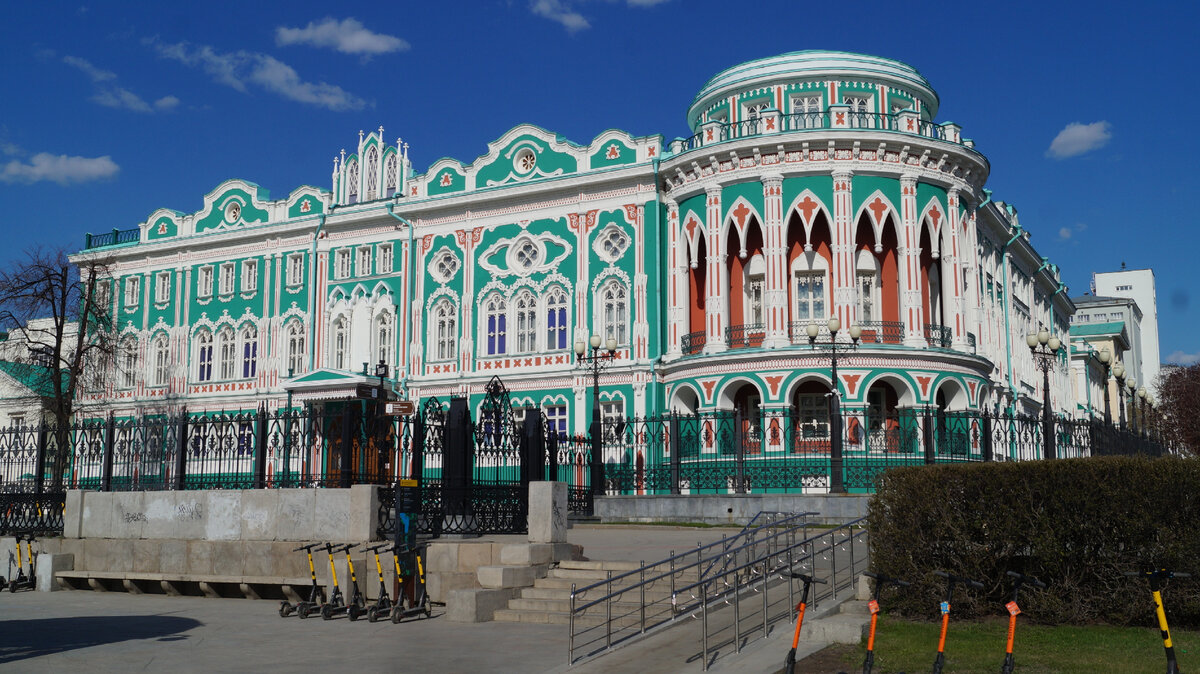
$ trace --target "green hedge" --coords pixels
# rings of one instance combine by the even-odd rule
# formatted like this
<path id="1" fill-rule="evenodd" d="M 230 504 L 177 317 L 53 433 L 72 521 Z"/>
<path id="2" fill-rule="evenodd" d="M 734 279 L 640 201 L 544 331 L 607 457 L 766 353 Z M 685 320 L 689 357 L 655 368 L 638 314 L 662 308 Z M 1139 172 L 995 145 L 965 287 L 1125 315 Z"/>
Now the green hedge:
<path id="1" fill-rule="evenodd" d="M 1148 581 L 1124 576 L 1124 572 L 1154 565 L 1197 574 L 1193 579 L 1173 579 L 1163 595 L 1172 625 L 1200 627 L 1200 459 L 1107 457 L 1045 461 L 936 465 L 894 469 L 881 476 L 868 510 L 872 565 L 877 572 L 911 581 L 911 588 L 887 590 L 880 601 L 884 609 L 912 617 L 936 618 L 946 581 L 932 573 L 939 569 L 978 580 L 986 586 L 982 592 L 956 586 L 953 617 L 1002 616 L 1012 588 L 1007 569 L 1030 574 L 1048 583 L 1048 590 L 1023 590 L 1019 603 L 1026 618 L 1047 624 L 1155 624 Z"/>

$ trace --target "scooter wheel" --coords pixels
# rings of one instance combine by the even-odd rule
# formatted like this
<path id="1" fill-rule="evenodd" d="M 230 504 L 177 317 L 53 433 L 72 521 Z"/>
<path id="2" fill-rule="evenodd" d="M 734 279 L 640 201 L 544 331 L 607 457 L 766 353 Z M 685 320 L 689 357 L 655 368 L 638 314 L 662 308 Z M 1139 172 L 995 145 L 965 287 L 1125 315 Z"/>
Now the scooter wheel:
<path id="1" fill-rule="evenodd" d="M 321 610 L 321 615 L 323 620 L 328 620 L 332 619 L 332 608 L 328 605 L 324 605 Z"/>
<path id="2" fill-rule="evenodd" d="M 352 605 L 348 607 L 347 612 L 350 621 L 357 621 L 360 614 L 360 609 L 356 604 L 352 604 Z"/>
<path id="3" fill-rule="evenodd" d="M 402 610 L 398 605 L 392 609 L 390 618 L 392 623 L 397 624 L 401 623 L 402 617 Z"/>
<path id="4" fill-rule="evenodd" d="M 374 607 L 372 607 L 367 609 L 366 615 L 369 623 L 373 623 L 377 622 L 378 618 L 378 613 Z"/>
<path id="5" fill-rule="evenodd" d="M 17 581 L 14 580 L 9 582 L 8 587 L 10 593 L 15 593 L 17 588 Z"/>
<path id="6" fill-rule="evenodd" d="M 290 603 L 285 601 L 280 604 L 279 613 L 280 617 L 286 618 L 290 615 L 293 609 Z"/>

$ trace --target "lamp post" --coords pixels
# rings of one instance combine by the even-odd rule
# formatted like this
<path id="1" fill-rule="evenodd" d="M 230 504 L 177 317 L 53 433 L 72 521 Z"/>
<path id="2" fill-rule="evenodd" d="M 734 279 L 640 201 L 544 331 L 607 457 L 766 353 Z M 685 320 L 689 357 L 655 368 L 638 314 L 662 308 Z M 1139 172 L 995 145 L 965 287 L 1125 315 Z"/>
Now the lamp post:
<path id="1" fill-rule="evenodd" d="M 1137 386 L 1136 378 L 1130 377 L 1126 379 L 1126 386 L 1129 388 L 1127 393 L 1129 409 L 1128 413 L 1129 425 L 1129 430 L 1134 431 L 1137 424 L 1136 413 L 1136 402 L 1135 397 Z"/>
<path id="2" fill-rule="evenodd" d="M 1137 396 L 1140 401 L 1141 412 L 1139 425 L 1139 429 L 1143 437 L 1147 437 L 1146 420 L 1146 401 L 1148 393 L 1144 385 L 1137 389 Z"/>
<path id="3" fill-rule="evenodd" d="M 1043 423 L 1043 440 L 1044 458 L 1049 459 L 1056 458 L 1055 452 L 1053 418 L 1051 407 L 1049 374 L 1057 360 L 1058 353 L 1062 345 L 1058 337 L 1052 336 L 1047 328 L 1043 327 L 1038 332 L 1027 336 L 1026 340 L 1034 359 L 1035 365 L 1043 374 L 1043 390 L 1044 396 L 1042 413 Z"/>
<path id="4" fill-rule="evenodd" d="M 1104 368 L 1105 372 L 1103 388 L 1104 400 L 1104 420 L 1106 425 L 1111 425 L 1112 422 L 1111 417 L 1109 387 L 1108 381 L 1111 371 L 1112 355 L 1109 347 L 1105 347 L 1099 352 L 1098 359 Z"/>
<path id="5" fill-rule="evenodd" d="M 592 379 L 592 418 L 590 426 L 591 456 L 591 492 L 593 497 L 604 494 L 604 464 L 602 454 L 602 443 L 599 386 L 599 374 L 615 359 L 617 342 L 612 336 L 604 340 L 601 350 L 602 340 L 599 335 L 592 335 L 587 343 L 581 340 L 574 344 L 577 366 L 590 371 Z M 590 355 L 586 354 L 590 345 Z"/>
<path id="6" fill-rule="evenodd" d="M 818 341 L 819 328 L 817 324 L 811 323 L 805 328 L 810 346 L 815 349 L 817 345 L 829 346 L 831 357 L 830 431 L 831 493 L 841 493 L 845 491 L 842 467 L 843 455 L 841 426 L 840 393 L 837 372 L 837 355 L 838 349 L 837 334 L 841 327 L 840 319 L 833 317 L 826 322 L 830 333 L 829 341 Z M 850 326 L 849 331 L 852 343 L 840 345 L 843 350 L 849 350 L 857 347 L 862 331 L 861 325 L 855 323 Z"/>
<path id="7" fill-rule="evenodd" d="M 1117 363 L 1113 368 L 1113 375 L 1116 380 L 1119 403 L 1119 427 L 1122 431 L 1126 430 L 1126 422 L 1124 398 L 1125 374 L 1126 372 L 1124 367 L 1121 363 Z"/>

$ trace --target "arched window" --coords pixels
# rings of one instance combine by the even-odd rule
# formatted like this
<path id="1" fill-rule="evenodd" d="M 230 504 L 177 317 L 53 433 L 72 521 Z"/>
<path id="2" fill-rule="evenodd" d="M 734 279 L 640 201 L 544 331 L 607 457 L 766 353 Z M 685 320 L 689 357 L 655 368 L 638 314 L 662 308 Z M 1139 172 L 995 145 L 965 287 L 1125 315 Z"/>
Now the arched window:
<path id="1" fill-rule="evenodd" d="M 390 153 L 385 162 L 385 182 L 386 196 L 390 197 L 395 194 L 398 188 L 398 159 L 396 153 Z"/>
<path id="2" fill-rule="evenodd" d="M 137 365 L 137 337 L 129 336 L 122 340 L 120 344 L 122 388 L 132 388 L 136 385 Z"/>
<path id="3" fill-rule="evenodd" d="M 566 349 L 568 341 L 567 316 L 567 298 L 565 293 L 561 288 L 553 287 L 546 296 L 546 324 L 547 336 L 545 348 L 549 350 Z"/>
<path id="4" fill-rule="evenodd" d="M 881 308 L 880 303 L 881 289 L 880 272 L 877 258 L 868 249 L 861 249 L 858 254 L 856 262 L 856 290 L 858 305 L 858 319 L 860 323 L 867 324 L 881 320 Z"/>
<path id="5" fill-rule="evenodd" d="M 331 347 L 331 357 L 332 365 L 334 369 L 342 370 L 346 369 L 348 338 L 348 330 L 346 318 L 340 316 L 334 320 L 331 331 L 332 336 Z"/>
<path id="6" fill-rule="evenodd" d="M 517 329 L 517 353 L 528 353 L 536 350 L 537 323 L 536 301 L 529 291 L 525 290 L 519 293 L 515 301 L 515 314 Z"/>
<path id="7" fill-rule="evenodd" d="M 751 258 L 744 271 L 743 295 L 744 323 L 748 326 L 765 326 L 765 275 L 766 267 L 763 255 L 757 254 Z"/>
<path id="8" fill-rule="evenodd" d="M 154 358 L 154 374 L 153 381 L 155 386 L 165 386 L 168 380 L 170 367 L 169 358 L 169 346 L 167 337 L 164 335 L 160 335 L 155 339 L 153 348 Z"/>
<path id="9" fill-rule="evenodd" d="M 386 312 L 380 314 L 375 321 L 375 333 L 377 362 L 392 363 L 393 326 L 391 314 Z"/>
<path id="10" fill-rule="evenodd" d="M 242 359 L 242 378 L 252 378 L 256 376 L 257 370 L 257 329 L 253 326 L 246 326 L 241 333 Z"/>
<path id="11" fill-rule="evenodd" d="M 378 150 L 376 146 L 372 145 L 367 149 L 365 168 L 366 172 L 365 179 L 366 186 L 365 193 L 365 200 L 370 201 L 376 199 L 379 178 L 378 165 Z"/>
<path id="12" fill-rule="evenodd" d="M 234 333 L 231 328 L 226 327 L 218 334 L 219 368 L 219 373 L 220 379 L 224 380 L 233 379 L 235 374 L 235 366 L 237 345 Z"/>
<path id="13" fill-rule="evenodd" d="M 287 348 L 287 361 L 288 371 L 293 375 L 305 372 L 305 336 L 301 320 L 292 320 L 288 325 L 286 330 Z"/>
<path id="14" fill-rule="evenodd" d="M 487 355 L 498 355 L 506 353 L 506 319 L 507 305 L 505 301 L 498 293 L 494 293 L 484 302 L 484 312 L 486 323 L 486 331 Z"/>
<path id="15" fill-rule="evenodd" d="M 456 358 L 457 328 L 457 312 L 453 303 L 447 299 L 442 299 L 435 305 L 433 313 L 433 327 L 434 359 L 439 361 L 446 360 L 452 360 Z"/>
<path id="16" fill-rule="evenodd" d="M 211 332 L 207 330 L 201 330 L 196 337 L 196 350 L 198 367 L 197 374 L 197 380 L 201 382 L 211 381 L 213 376 L 213 336 Z"/>
<path id="17" fill-rule="evenodd" d="M 605 284 L 601 291 L 601 314 L 602 332 L 605 338 L 614 338 L 618 344 L 627 344 L 628 305 L 627 290 L 623 284 L 614 279 Z"/>
<path id="18" fill-rule="evenodd" d="M 359 190 L 358 186 L 359 176 L 359 168 L 357 160 L 352 159 L 348 163 L 345 173 L 346 185 L 346 193 L 348 196 L 347 203 L 357 203 Z"/>

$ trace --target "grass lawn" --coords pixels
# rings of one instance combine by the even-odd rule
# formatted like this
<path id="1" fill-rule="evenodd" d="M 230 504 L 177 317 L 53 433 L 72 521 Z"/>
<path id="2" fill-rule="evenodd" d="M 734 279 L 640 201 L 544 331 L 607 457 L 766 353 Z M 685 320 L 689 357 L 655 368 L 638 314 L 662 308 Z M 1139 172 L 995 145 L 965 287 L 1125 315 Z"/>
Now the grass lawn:
<path id="1" fill-rule="evenodd" d="M 1095 673 L 1099 672 L 1160 674 L 1166 670 L 1166 661 L 1158 629 L 1149 628 L 1036 626 L 1018 620 L 1014 649 L 1015 671 L 1025 673 Z M 874 672 L 884 673 L 929 671 L 935 658 L 940 623 L 908 621 L 884 616 L 878 622 L 875 646 L 876 655 Z M 995 674 L 1003 664 L 1008 621 L 1005 617 L 974 622 L 951 622 L 947 634 L 945 672 L 977 673 Z M 1200 631 L 1173 630 L 1171 634 L 1180 668 L 1184 672 L 1200 670 Z M 845 672 L 860 671 L 865 652 L 865 640 L 857 648 L 849 647 L 840 653 Z"/>

